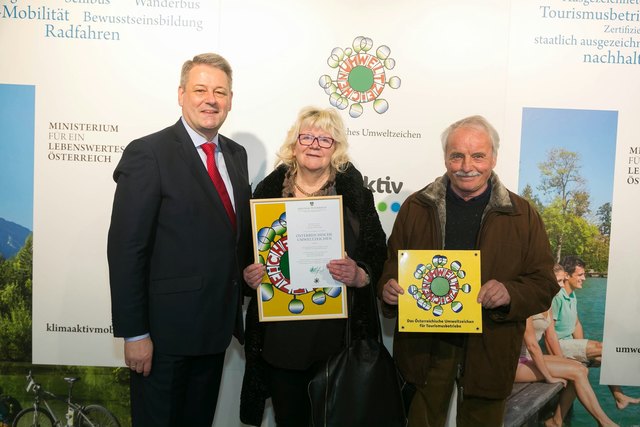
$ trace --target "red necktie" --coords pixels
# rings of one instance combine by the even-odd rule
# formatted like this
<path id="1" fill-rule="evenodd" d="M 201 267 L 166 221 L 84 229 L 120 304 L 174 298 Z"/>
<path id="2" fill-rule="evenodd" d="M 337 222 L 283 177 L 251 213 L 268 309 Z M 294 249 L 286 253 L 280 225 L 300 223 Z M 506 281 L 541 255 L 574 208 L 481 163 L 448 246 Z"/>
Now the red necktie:
<path id="1" fill-rule="evenodd" d="M 236 227 L 236 217 L 227 189 L 216 165 L 214 155 L 216 145 L 212 141 L 201 145 L 201 146 L 207 157 L 206 160 L 208 173 L 216 188 L 231 222 L 234 231 Z"/>

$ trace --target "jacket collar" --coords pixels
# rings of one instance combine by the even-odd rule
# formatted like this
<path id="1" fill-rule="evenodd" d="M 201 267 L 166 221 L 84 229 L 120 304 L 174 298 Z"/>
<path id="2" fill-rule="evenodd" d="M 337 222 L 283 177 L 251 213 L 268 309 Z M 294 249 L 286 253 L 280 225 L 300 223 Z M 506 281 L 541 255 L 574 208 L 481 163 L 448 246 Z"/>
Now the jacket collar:
<path id="1" fill-rule="evenodd" d="M 490 179 L 491 181 L 491 195 L 485 213 L 490 210 L 494 210 L 506 213 L 516 214 L 515 206 L 511 199 L 509 190 L 502 184 L 495 172 L 492 172 Z M 446 193 L 449 180 L 448 176 L 444 174 L 418 192 L 417 197 L 419 201 L 436 207 L 441 212 L 445 212 Z"/>

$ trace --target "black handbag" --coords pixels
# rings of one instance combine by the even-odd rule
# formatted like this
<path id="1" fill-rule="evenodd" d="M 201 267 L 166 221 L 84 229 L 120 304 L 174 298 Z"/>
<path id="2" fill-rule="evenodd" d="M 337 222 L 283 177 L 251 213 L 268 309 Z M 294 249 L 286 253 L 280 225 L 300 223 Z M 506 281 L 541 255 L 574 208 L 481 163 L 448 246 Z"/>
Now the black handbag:
<path id="1" fill-rule="evenodd" d="M 377 307 L 377 302 L 372 290 L 370 294 L 371 306 L 370 316 L 377 325 L 376 338 L 351 340 L 351 320 L 347 319 L 345 349 L 330 358 L 322 365 L 309 384 L 308 389 L 311 406 L 311 427 L 405 427 L 407 423 L 401 391 L 400 379 L 395 363 L 382 341 L 380 320 Z M 353 305 L 353 296 L 356 292 L 351 292 L 349 304 L 350 312 Z"/>

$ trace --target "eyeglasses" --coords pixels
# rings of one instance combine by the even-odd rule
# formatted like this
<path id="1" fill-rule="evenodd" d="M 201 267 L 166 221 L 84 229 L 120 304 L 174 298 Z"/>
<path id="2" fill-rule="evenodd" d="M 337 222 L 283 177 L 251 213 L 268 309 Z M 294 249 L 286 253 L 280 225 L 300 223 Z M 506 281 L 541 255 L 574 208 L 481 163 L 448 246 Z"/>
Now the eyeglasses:
<path id="1" fill-rule="evenodd" d="M 298 139 L 299 143 L 304 146 L 311 146 L 317 140 L 319 148 L 331 148 L 335 141 L 334 138 L 321 136 L 319 137 L 309 134 L 299 134 Z"/>

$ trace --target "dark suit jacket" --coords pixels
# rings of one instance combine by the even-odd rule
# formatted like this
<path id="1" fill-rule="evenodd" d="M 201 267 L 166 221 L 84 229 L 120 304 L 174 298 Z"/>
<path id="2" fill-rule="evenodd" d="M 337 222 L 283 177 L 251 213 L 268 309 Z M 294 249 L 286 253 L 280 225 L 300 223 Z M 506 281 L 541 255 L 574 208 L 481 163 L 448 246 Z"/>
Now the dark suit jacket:
<path id="1" fill-rule="evenodd" d="M 245 149 L 233 141 L 220 135 L 219 140 L 233 188 L 237 221 L 237 232 L 233 231 L 223 205 L 200 157 L 182 122 L 178 120 L 175 125 L 132 142 L 127 147 L 114 173 L 114 179 L 117 183 L 108 241 L 108 254 L 114 335 L 118 337 L 133 337 L 149 332 L 156 351 L 178 355 L 197 355 L 219 353 L 226 349 L 234 332 L 241 342 L 243 333 L 241 310 L 242 269 L 251 262 L 249 198 L 251 194 Z"/>

